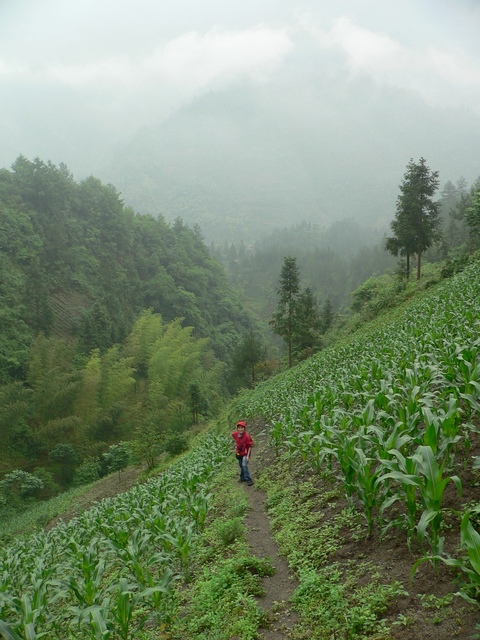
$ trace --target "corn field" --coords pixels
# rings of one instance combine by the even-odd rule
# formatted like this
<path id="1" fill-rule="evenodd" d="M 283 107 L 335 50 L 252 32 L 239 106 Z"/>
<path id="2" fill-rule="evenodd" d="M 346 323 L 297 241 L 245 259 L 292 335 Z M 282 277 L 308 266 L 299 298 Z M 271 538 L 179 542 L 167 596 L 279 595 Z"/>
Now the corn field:
<path id="1" fill-rule="evenodd" d="M 339 479 L 349 500 L 360 504 L 370 534 L 376 525 L 384 532 L 394 525 L 406 531 L 406 542 L 410 545 L 413 539 L 419 540 L 426 554 L 451 562 L 442 552 L 443 497 L 447 486 L 451 484 L 461 503 L 462 482 L 455 472 L 460 451 L 471 466 L 479 463 L 469 453 L 472 436 L 480 431 L 480 266 L 477 262 L 450 281 L 446 281 L 386 320 L 378 319 L 369 328 L 326 350 L 292 370 L 259 386 L 250 394 L 239 398 L 235 406 L 237 413 L 248 417 L 262 416 L 268 421 L 271 446 L 277 452 L 302 461 L 327 479 Z M 480 536 L 476 533 L 468 512 L 463 518 L 461 542 L 467 554 L 460 562 L 480 593 Z"/>
<path id="2" fill-rule="evenodd" d="M 179 578 L 189 580 L 189 561 L 196 534 L 203 529 L 207 515 L 211 507 L 210 480 L 230 449 L 228 438 L 211 437 L 208 448 L 203 446 L 183 458 L 160 476 L 134 488 L 130 492 L 103 501 L 67 524 L 63 523 L 50 531 L 19 539 L 0 552 L 0 635 L 10 640 L 34 640 L 38 638 L 131 639 L 149 618 L 160 630 L 170 616 L 173 581 Z"/>

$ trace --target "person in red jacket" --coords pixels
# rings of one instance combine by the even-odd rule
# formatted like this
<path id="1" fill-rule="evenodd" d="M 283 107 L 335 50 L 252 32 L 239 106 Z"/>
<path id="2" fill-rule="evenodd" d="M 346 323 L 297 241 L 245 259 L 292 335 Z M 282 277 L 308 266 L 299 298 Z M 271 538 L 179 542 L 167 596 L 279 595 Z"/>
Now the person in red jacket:
<path id="1" fill-rule="evenodd" d="M 232 432 L 232 436 L 235 441 L 235 449 L 236 457 L 239 463 L 240 469 L 240 475 L 239 482 L 247 482 L 248 487 L 254 484 L 249 472 L 248 465 L 253 444 L 253 440 L 246 430 L 246 423 L 243 421 L 239 421 L 236 426 L 238 430 Z"/>

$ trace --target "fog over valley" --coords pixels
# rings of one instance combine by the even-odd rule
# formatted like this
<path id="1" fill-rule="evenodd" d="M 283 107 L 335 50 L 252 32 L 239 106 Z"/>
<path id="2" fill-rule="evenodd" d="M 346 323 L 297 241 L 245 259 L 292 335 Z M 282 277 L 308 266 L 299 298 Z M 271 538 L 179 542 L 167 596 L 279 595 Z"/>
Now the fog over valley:
<path id="1" fill-rule="evenodd" d="M 190 0 L 157 3 L 152 0 L 96 2 L 8 0 L 0 6 L 1 167 L 9 167 L 20 154 L 67 165 L 77 180 L 92 174 L 116 186 L 133 209 L 174 220 L 178 215 L 189 225 L 199 224 L 207 241 L 242 240 L 249 243 L 274 230 L 306 220 L 324 227 L 347 218 L 383 233 L 394 213 L 399 184 L 409 160 L 425 157 L 431 169 L 440 171 L 441 184 L 464 177 L 470 185 L 480 174 L 480 55 L 478 43 L 480 8 L 476 1 L 338 2 L 245 2 L 236 7 L 210 0 L 200 5 Z"/>

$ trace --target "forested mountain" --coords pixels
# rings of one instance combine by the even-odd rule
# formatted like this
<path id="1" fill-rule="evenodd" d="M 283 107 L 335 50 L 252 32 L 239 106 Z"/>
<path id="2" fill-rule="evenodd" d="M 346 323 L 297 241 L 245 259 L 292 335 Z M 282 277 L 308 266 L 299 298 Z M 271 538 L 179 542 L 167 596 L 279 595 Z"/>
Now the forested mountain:
<path id="1" fill-rule="evenodd" d="M 321 306 L 328 302 L 336 312 L 340 309 L 347 310 L 353 301 L 352 293 L 372 276 L 380 276 L 387 271 L 393 273 L 397 268 L 398 259 L 386 250 L 386 237 L 391 231 L 388 225 L 382 228 L 370 227 L 351 219 L 341 219 L 328 226 L 306 221 L 280 229 L 275 230 L 251 243 L 241 241 L 210 244 L 212 252 L 225 266 L 236 289 L 240 291 L 259 317 L 266 321 L 270 319 L 276 303 L 278 278 L 284 257 L 288 255 L 296 257 L 303 285 L 310 288 Z M 441 232 L 437 243 L 425 253 L 426 260 L 432 262 L 453 258 L 477 247 L 477 241 L 470 233 L 465 218 L 465 212 L 470 205 L 472 194 L 479 187 L 479 179 L 470 187 L 462 177 L 455 184 L 449 179 L 436 196 L 439 207 Z"/>
<path id="2" fill-rule="evenodd" d="M 125 206 L 115 188 L 91 176 L 77 184 L 66 167 L 20 157 L 9 170 L 0 171 L 1 234 L 0 241 L 2 315 L 0 336 L 2 341 L 0 375 L 3 380 L 24 378 L 29 345 L 37 333 L 78 339 L 80 352 L 87 353 L 94 348 L 105 349 L 125 339 L 141 309 L 150 308 L 166 321 L 184 317 L 184 325 L 194 327 L 196 337 L 209 337 L 216 356 L 226 363 L 239 334 L 252 325 L 238 297 L 233 293 L 219 264 L 211 257 L 198 227 L 191 231 L 179 218 L 171 226 L 162 218 L 139 215 Z"/>

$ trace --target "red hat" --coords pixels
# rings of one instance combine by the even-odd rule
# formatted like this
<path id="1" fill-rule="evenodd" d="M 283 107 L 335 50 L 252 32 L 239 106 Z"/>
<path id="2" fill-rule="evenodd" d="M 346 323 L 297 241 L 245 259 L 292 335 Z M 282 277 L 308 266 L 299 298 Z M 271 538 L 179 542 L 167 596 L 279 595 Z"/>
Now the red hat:
<path id="1" fill-rule="evenodd" d="M 238 427 L 239 426 L 246 427 L 246 423 L 243 421 L 239 421 L 236 426 Z"/>

